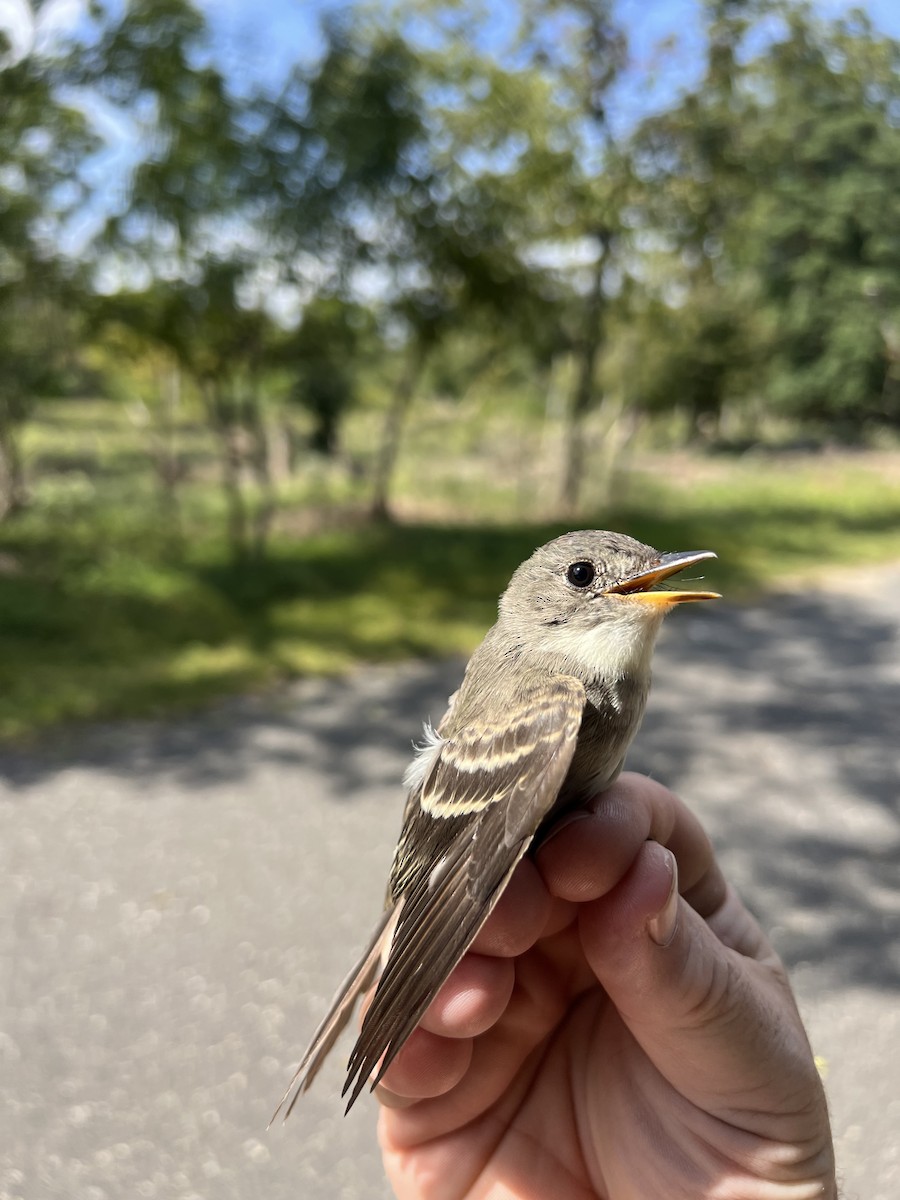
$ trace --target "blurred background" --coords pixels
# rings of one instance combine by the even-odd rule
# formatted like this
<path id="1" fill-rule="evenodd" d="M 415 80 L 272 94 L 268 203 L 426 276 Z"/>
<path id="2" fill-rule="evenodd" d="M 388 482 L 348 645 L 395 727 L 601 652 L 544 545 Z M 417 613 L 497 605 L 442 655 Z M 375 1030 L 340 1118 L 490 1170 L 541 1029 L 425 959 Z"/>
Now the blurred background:
<path id="1" fill-rule="evenodd" d="M 578 523 L 625 528 L 656 545 L 716 547 L 730 594 L 815 567 L 900 554 L 900 44 L 900 13 L 890 0 L 857 7 L 729 0 L 328 3 L 323 0 L 93 3 L 3 0 L 0 153 L 0 737 L 23 735 L 70 718 L 162 711 L 298 674 L 342 669 L 354 661 L 469 650 L 482 632 L 511 568 L 546 536 Z"/>
<path id="2" fill-rule="evenodd" d="M 377 907 L 399 812 L 398 778 L 421 717 L 438 717 L 514 566 L 538 544 L 572 526 L 620 528 L 663 549 L 715 548 L 715 587 L 755 607 L 685 617 L 691 656 L 667 660 L 681 681 L 701 662 L 692 726 L 673 692 L 659 701 L 678 737 L 652 725 L 635 763 L 694 790 L 705 818 L 726 844 L 736 828 L 711 783 L 767 777 L 777 797 L 805 763 L 831 807 L 811 819 L 771 802 L 792 841 L 766 842 L 754 816 L 729 864 L 752 890 L 760 861 L 809 855 L 847 885 L 831 900 L 800 874 L 767 875 L 755 899 L 801 978 L 826 937 L 831 975 L 810 974 L 807 995 L 838 997 L 826 1033 L 836 1048 L 848 1038 L 846 988 L 896 1000 L 896 845 L 897 584 L 882 566 L 900 560 L 900 5 L 884 0 L 392 0 L 353 4 L 336 0 L 0 0 L 0 811 L 7 834 L 2 889 L 15 920 L 0 930 L 9 979 L 0 1042 L 16 1139 L 0 1170 L 0 1196 L 236 1195 L 383 1196 L 370 1133 L 345 1154 L 333 1094 L 322 1101 L 320 1123 L 271 1152 L 260 1131 L 314 1016 Z M 858 1131 L 898 1110 L 875 1086 L 866 1109 L 858 1074 L 841 1109 L 843 1152 L 872 1167 Z M 896 1036 L 896 1016 L 865 1009 L 874 1078 Z M 721 735 L 733 749 L 708 787 L 690 755 Z M 897 1150 L 882 1175 L 859 1176 L 867 1200 L 896 1194 Z M 348 882 L 341 839 L 363 836 L 365 862 Z M 808 758 L 763 739 L 788 732 Z M 297 949 L 310 920 L 320 941 Z M 809 840 L 827 822 L 835 842 Z"/>

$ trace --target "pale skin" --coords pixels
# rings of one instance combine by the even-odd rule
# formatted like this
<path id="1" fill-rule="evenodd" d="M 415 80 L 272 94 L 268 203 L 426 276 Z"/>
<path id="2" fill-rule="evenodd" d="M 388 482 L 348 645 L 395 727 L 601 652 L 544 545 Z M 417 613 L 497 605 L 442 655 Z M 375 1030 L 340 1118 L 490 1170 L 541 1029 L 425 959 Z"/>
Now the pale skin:
<path id="1" fill-rule="evenodd" d="M 475 944 L 451 976 L 376 1091 L 382 1106 L 379 1131 L 385 1167 L 399 1200 L 832 1200 L 836 1193 L 832 1144 L 824 1093 L 783 966 L 756 922 L 724 879 L 700 823 L 680 800 L 656 782 L 627 773 L 585 813 L 566 818 L 534 857 L 524 861 Z"/>

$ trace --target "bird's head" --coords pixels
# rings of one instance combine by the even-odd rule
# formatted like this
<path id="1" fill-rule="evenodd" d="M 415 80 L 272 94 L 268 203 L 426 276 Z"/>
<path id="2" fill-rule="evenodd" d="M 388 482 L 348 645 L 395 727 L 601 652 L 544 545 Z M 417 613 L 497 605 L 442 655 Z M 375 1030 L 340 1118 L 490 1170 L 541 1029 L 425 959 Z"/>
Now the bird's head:
<path id="1" fill-rule="evenodd" d="M 573 672 L 582 676 L 593 665 L 601 675 L 615 678 L 648 664 L 662 617 L 679 603 L 718 598 L 718 593 L 672 589 L 667 582 L 682 569 L 717 556 L 712 552 L 662 553 L 623 534 L 607 531 L 579 531 L 566 534 L 541 547 L 516 570 L 500 602 L 500 623 L 523 633 L 530 647 L 570 659 Z"/>

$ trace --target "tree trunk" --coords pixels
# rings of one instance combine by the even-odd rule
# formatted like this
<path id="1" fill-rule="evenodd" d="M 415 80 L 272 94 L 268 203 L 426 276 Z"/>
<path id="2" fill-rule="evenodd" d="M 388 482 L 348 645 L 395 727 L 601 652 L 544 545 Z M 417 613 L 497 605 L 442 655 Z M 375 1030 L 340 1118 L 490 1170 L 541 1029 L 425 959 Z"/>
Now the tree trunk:
<path id="1" fill-rule="evenodd" d="M 884 334 L 885 338 L 885 348 L 886 368 L 883 375 L 880 397 L 880 406 L 881 414 L 890 428 L 897 428 L 900 423 L 900 405 L 897 401 L 900 390 L 900 355 L 890 343 Z"/>
<path id="2" fill-rule="evenodd" d="M 255 558 L 261 561 L 265 556 L 268 540 L 277 509 L 277 491 L 273 475 L 268 434 L 255 394 L 246 405 L 248 430 L 251 437 L 250 461 L 260 496 L 253 515 L 252 528 L 252 551 Z M 256 386 L 251 381 L 251 388 Z"/>
<path id="3" fill-rule="evenodd" d="M 313 452 L 332 459 L 336 459 L 339 451 L 339 434 L 340 418 L 336 412 L 324 409 L 313 413 L 314 424 L 309 439 L 309 446 Z"/>
<path id="4" fill-rule="evenodd" d="M 269 475 L 275 484 L 280 485 L 290 480 L 294 472 L 293 452 L 290 427 L 284 417 L 266 424 L 265 432 Z"/>
<path id="5" fill-rule="evenodd" d="M 12 423 L 5 422 L 0 425 L 0 518 L 12 516 L 26 507 L 28 496 L 23 462 L 18 442 L 17 431 Z"/>
<path id="6" fill-rule="evenodd" d="M 707 448 L 715 444 L 721 438 L 721 409 L 717 406 L 712 406 L 704 397 L 704 402 L 695 404 L 692 409 L 690 418 L 691 422 L 690 440 L 692 444 Z"/>
<path id="7" fill-rule="evenodd" d="M 154 460 L 160 492 L 160 508 L 174 547 L 180 546 L 182 538 L 182 526 L 180 502 L 178 487 L 181 477 L 181 466 L 178 453 L 178 439 L 177 420 L 181 397 L 181 375 L 178 366 L 173 366 L 161 373 L 158 383 L 160 402 L 160 415 L 158 432 L 154 438 L 155 446 Z"/>
<path id="8" fill-rule="evenodd" d="M 584 420 L 594 401 L 596 363 L 601 340 L 601 319 L 604 301 L 603 290 L 603 277 L 610 237 L 606 230 L 597 231 L 598 253 L 591 289 L 586 305 L 583 332 L 577 355 L 578 370 L 577 381 L 568 413 L 564 435 L 564 458 L 561 500 L 568 513 L 576 513 L 579 504 L 582 478 L 585 467 L 585 449 L 583 433 Z"/>
<path id="9" fill-rule="evenodd" d="M 234 562 L 240 562 L 246 558 L 248 549 L 247 510 L 241 479 L 242 455 L 240 440 L 240 431 L 229 417 L 217 383 L 208 380 L 204 385 L 203 390 L 208 422 L 219 442 L 222 472 L 222 485 L 226 509 L 226 533 Z"/>
<path id="10" fill-rule="evenodd" d="M 427 352 L 425 345 L 417 338 L 410 347 L 404 371 L 395 389 L 391 404 L 386 414 L 379 448 L 376 457 L 373 476 L 373 489 L 370 514 L 376 520 L 387 521 L 391 519 L 389 503 L 392 482 L 402 436 L 408 413 L 426 362 Z"/>
<path id="11" fill-rule="evenodd" d="M 642 416 L 640 410 L 630 404 L 623 394 L 609 414 L 609 421 L 604 430 L 600 470 L 600 489 L 596 496 L 596 502 L 605 509 L 612 503 L 614 494 L 620 501 L 625 494 L 627 467 L 630 457 L 628 451 L 640 427 Z"/>

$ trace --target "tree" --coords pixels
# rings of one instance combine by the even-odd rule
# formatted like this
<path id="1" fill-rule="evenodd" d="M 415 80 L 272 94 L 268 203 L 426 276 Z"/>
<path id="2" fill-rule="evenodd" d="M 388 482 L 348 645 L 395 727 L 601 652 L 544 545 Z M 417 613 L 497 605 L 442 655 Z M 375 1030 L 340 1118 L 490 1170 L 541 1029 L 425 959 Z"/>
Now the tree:
<path id="1" fill-rule="evenodd" d="M 430 37 L 439 47 L 427 60 L 431 83 L 424 92 L 446 98 L 429 107 L 429 122 L 440 150 L 438 161 L 450 195 L 449 216 L 437 222 L 446 244 L 449 230 L 459 249 L 456 266 L 470 282 L 452 310 L 470 321 L 492 319 L 500 336 L 508 330 L 535 350 L 538 362 L 566 352 L 576 359 L 575 384 L 568 410 L 561 498 L 569 509 L 577 508 L 585 467 L 583 421 L 596 402 L 599 358 L 619 243 L 621 201 L 607 106 L 625 55 L 625 41 L 606 0 L 570 0 L 563 4 L 529 0 L 515 9 L 516 22 L 505 41 L 478 53 L 479 31 L 461 15 L 454 39 Z M 438 28 L 446 24 L 446 13 L 440 5 L 424 6 Z"/>
<path id="2" fill-rule="evenodd" d="M 453 329 L 476 320 L 482 328 L 521 310 L 539 273 L 520 257 L 513 211 L 521 212 L 523 198 L 493 186 L 491 169 L 472 170 L 466 158 L 490 150 L 499 124 L 466 122 L 476 111 L 442 98 L 476 85 L 471 46 L 441 35 L 439 8 L 398 5 L 387 13 L 368 11 L 351 22 L 333 21 L 327 26 L 326 52 L 313 70 L 305 73 L 306 97 L 301 105 L 308 152 L 289 172 L 294 201 L 278 210 L 281 245 L 313 251 L 329 273 L 316 292 L 322 300 L 335 296 L 348 306 L 356 301 L 361 274 L 378 289 L 373 305 L 385 337 L 396 348 L 397 372 L 374 456 L 371 511 L 380 520 L 389 517 L 393 473 L 406 420 L 432 350 Z M 430 48 L 415 42 L 404 30 L 413 11 L 418 19 L 431 22 L 439 41 Z M 479 72 L 500 81 L 503 71 L 489 56 L 477 59 Z M 322 396 L 333 409 L 340 377 L 332 375 Z M 290 213 L 298 229 L 291 243 Z M 281 118 L 275 118 L 271 129 L 281 131 Z"/>
<path id="3" fill-rule="evenodd" d="M 505 46 L 479 49 L 478 17 L 468 8 L 424 2 L 391 5 L 386 20 L 356 29 L 355 61 L 377 71 L 386 59 L 385 45 L 397 46 L 397 29 L 414 31 L 405 40 L 402 83 L 391 92 L 405 110 L 421 114 L 421 123 L 398 162 L 399 170 L 373 222 L 383 240 L 379 261 L 389 281 L 386 293 L 390 315 L 405 333 L 405 355 L 376 456 L 373 513 L 388 516 L 390 483 L 405 419 L 433 348 L 446 336 L 466 325 L 495 330 L 499 340 L 514 328 L 520 340 L 535 341 L 539 352 L 573 343 L 582 364 L 573 420 L 577 427 L 593 399 L 601 310 L 616 208 L 597 181 L 601 174 L 596 151 L 604 124 L 603 98 L 614 76 L 622 45 L 605 3 L 575 0 L 562 8 L 534 2 L 523 6 L 518 27 Z M 551 246 L 561 260 L 560 246 L 587 242 L 593 243 L 594 255 L 577 332 L 565 328 L 561 313 L 570 317 L 576 306 L 566 303 L 579 284 L 570 271 L 539 260 L 541 247 Z M 572 458 L 580 454 L 580 441 L 570 438 Z"/>
<path id="4" fill-rule="evenodd" d="M 900 149 L 898 73 L 900 44 L 875 34 L 864 15 L 823 23 L 805 4 L 710 4 L 709 54 L 705 79 L 669 111 L 642 124 L 630 146 L 637 184 L 633 206 L 643 238 L 661 240 L 671 257 L 656 297 L 668 308 L 668 326 L 677 321 L 697 335 L 696 363 L 678 349 L 664 370 L 673 404 L 689 408 L 696 423 L 713 430 L 726 402 L 754 402 L 763 396 L 770 410 L 803 421 L 860 430 L 869 422 L 896 423 L 891 387 L 890 322 L 897 309 L 900 244 L 892 232 L 897 223 Z M 764 16 L 770 33 L 758 54 L 738 53 Z"/>
<path id="5" fill-rule="evenodd" d="M 401 34 L 372 20 L 352 23 L 334 19 L 326 26 L 327 48 L 309 79 L 304 121 L 313 148 L 304 175 L 293 190 L 303 196 L 307 221 L 294 245 L 316 250 L 320 261 L 332 266 L 332 280 L 319 293 L 331 292 L 348 305 L 354 301 L 359 267 L 376 275 L 385 301 L 401 308 L 407 347 L 406 364 L 396 385 L 375 456 L 372 510 L 379 518 L 387 515 L 389 486 L 402 425 L 420 376 L 437 313 L 430 298 L 421 305 L 412 300 L 407 278 L 419 263 L 416 231 L 423 227 L 423 215 L 432 211 L 433 168 L 429 161 L 416 54 Z M 290 240 L 290 207 L 286 207 L 278 229 Z M 340 378 L 334 375 L 329 382 L 332 407 Z M 316 232 L 312 244 L 309 240 L 310 228 Z M 348 400 L 346 387 L 339 404 Z"/>
<path id="6" fill-rule="evenodd" d="M 770 385 L 773 403 L 802 419 L 858 431 L 873 422 L 900 426 L 900 413 L 883 387 L 891 365 L 884 320 L 900 308 L 900 98 L 900 43 L 877 35 L 862 12 L 830 24 L 819 22 L 807 8 L 785 10 L 786 35 L 757 66 L 754 78 L 766 101 L 756 103 L 748 135 L 748 156 L 758 179 L 766 178 L 766 188 L 756 188 L 740 230 L 747 234 L 735 247 L 735 258 L 759 277 L 769 325 Z"/>
<path id="7" fill-rule="evenodd" d="M 623 200 L 616 150 L 608 117 L 610 94 L 626 58 L 625 36 L 615 22 L 610 0 L 570 0 L 565 6 L 532 1 L 525 24 L 525 41 L 536 45 L 540 68 L 552 75 L 553 89 L 567 98 L 562 125 L 573 145 L 572 164 L 575 169 L 560 178 L 556 206 L 571 213 L 567 235 L 589 243 L 592 259 L 579 329 L 574 338 L 576 380 L 567 415 L 561 499 L 568 511 L 577 512 L 585 468 L 584 419 L 595 404 L 599 355 L 603 341 L 604 316 L 609 302 L 609 273 L 621 228 L 620 211 Z M 561 20 L 564 36 L 554 32 Z M 541 28 L 552 21 L 550 35 Z"/>
<path id="8" fill-rule="evenodd" d="M 128 114 L 150 114 L 144 134 L 147 152 L 134 171 L 127 203 L 110 216 L 96 250 L 98 260 L 117 263 L 117 274 L 153 280 L 145 291 L 108 297 L 105 312 L 169 351 L 196 383 L 206 419 L 219 447 L 229 540 L 236 561 L 264 551 L 276 505 L 260 391 L 261 357 L 269 326 L 262 275 L 274 256 L 264 234 L 276 226 L 285 192 L 274 187 L 273 143 L 260 136 L 276 114 L 299 135 L 299 117 L 261 97 L 237 98 L 209 55 L 208 30 L 201 14 L 190 0 L 132 0 L 120 19 L 99 8 L 104 23 L 98 37 L 85 48 L 78 77 L 83 86 L 91 87 Z M 255 506 L 247 497 L 243 481 L 249 472 L 259 493 Z"/>
<path id="9" fill-rule="evenodd" d="M 18 441 L 19 430 L 32 411 L 36 398 L 51 389 L 72 349 L 73 318 L 67 309 L 78 268 L 60 253 L 57 240 L 68 216 L 84 198 L 87 189 L 81 170 L 85 157 L 97 144 L 83 115 L 59 96 L 65 65 L 63 59 L 37 53 L 34 27 L 26 34 L 28 43 L 16 60 L 10 41 L 0 32 L 0 238 L 0 515 L 17 511 L 26 501 L 27 489 Z"/>
<path id="10" fill-rule="evenodd" d="M 249 555 L 263 556 L 276 504 L 274 485 L 269 472 L 266 434 L 259 387 L 263 351 L 269 339 L 269 321 L 261 310 L 242 308 L 236 294 L 242 272 L 233 262 L 209 259 L 196 283 L 180 280 L 156 284 L 141 293 L 121 292 L 107 299 L 101 310 L 107 321 L 130 328 L 150 344 L 164 348 L 199 390 L 204 417 L 219 447 L 223 493 L 225 501 L 227 534 L 234 560 L 239 563 Z M 248 499 L 243 479 L 248 471 L 254 476 L 260 498 L 254 507 Z"/>
<path id="11" fill-rule="evenodd" d="M 314 452 L 331 457 L 339 453 L 341 420 L 356 400 L 362 359 L 374 334 L 374 322 L 370 310 L 362 305 L 333 296 L 320 296 L 305 306 L 299 328 L 280 336 L 268 360 L 286 366 L 295 378 L 291 399 L 307 411 L 314 420 L 309 445 Z"/>

